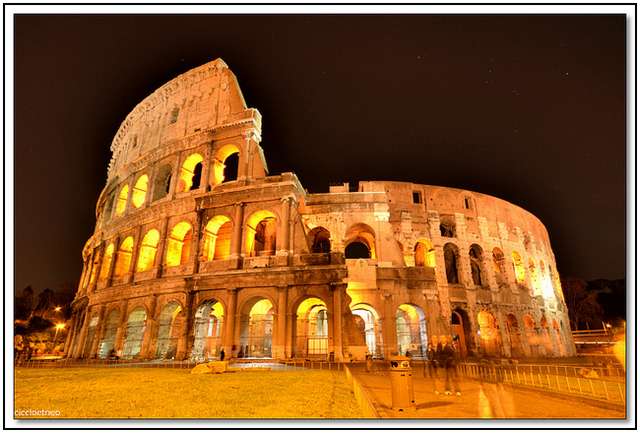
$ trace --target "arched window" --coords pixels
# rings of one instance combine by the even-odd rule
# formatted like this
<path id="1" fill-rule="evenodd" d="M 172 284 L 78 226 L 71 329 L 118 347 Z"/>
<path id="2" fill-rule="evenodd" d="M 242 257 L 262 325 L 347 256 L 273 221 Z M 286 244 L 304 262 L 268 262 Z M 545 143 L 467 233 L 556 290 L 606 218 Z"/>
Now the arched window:
<path id="1" fill-rule="evenodd" d="M 216 185 L 226 182 L 237 180 L 239 165 L 239 148 L 231 143 L 227 145 L 223 146 L 215 152 L 213 166 L 213 184 Z"/>
<path id="2" fill-rule="evenodd" d="M 504 267 L 504 255 L 502 251 L 498 247 L 494 248 L 492 253 L 493 259 L 493 267 L 496 281 L 499 286 L 504 285 L 506 282 Z"/>
<path id="3" fill-rule="evenodd" d="M 133 188 L 132 195 L 132 203 L 135 208 L 138 208 L 144 204 L 148 188 L 148 177 L 146 174 L 139 177 Z"/>
<path id="4" fill-rule="evenodd" d="M 514 251 L 512 253 L 513 264 L 516 280 L 518 283 L 522 283 L 525 281 L 526 271 L 522 261 L 521 257 L 518 252 Z"/>
<path id="5" fill-rule="evenodd" d="M 181 169 L 180 174 L 178 188 L 178 192 L 185 192 L 199 188 L 200 186 L 203 157 L 199 153 L 194 153 L 187 157 L 184 162 Z"/>
<path id="6" fill-rule="evenodd" d="M 104 257 L 101 267 L 100 272 L 99 279 L 102 280 L 106 279 L 108 277 L 112 259 L 114 251 L 114 244 L 110 243 L 105 250 Z"/>
<path id="7" fill-rule="evenodd" d="M 538 295 L 540 290 L 539 281 L 536 267 L 534 262 L 531 258 L 528 265 L 532 288 L 535 294 Z"/>
<path id="8" fill-rule="evenodd" d="M 436 267 L 435 255 L 435 251 L 430 241 L 426 240 L 419 240 L 415 245 L 414 249 L 415 263 L 415 267 Z"/>
<path id="9" fill-rule="evenodd" d="M 205 227 L 204 240 L 204 256 L 207 261 L 229 258 L 230 250 L 232 230 L 232 225 L 231 221 L 227 216 L 219 215 L 210 219 Z"/>
<path id="10" fill-rule="evenodd" d="M 375 242 L 375 233 L 371 227 L 363 223 L 357 223 L 350 227 L 347 231 L 345 238 L 345 257 L 349 259 L 354 258 L 371 258 L 376 259 Z"/>
<path id="11" fill-rule="evenodd" d="M 329 253 L 331 250 L 330 232 L 326 228 L 322 227 L 317 227 L 310 231 L 309 236 L 311 247 L 311 253 Z"/>
<path id="12" fill-rule="evenodd" d="M 120 277 L 129 272 L 130 268 L 131 261 L 133 248 L 133 237 L 129 236 L 124 239 L 121 243 L 116 257 L 116 261 L 114 269 L 114 276 Z"/>
<path id="13" fill-rule="evenodd" d="M 474 243 L 469 250 L 470 266 L 471 270 L 472 280 L 475 286 L 482 286 L 483 282 L 482 277 L 482 258 L 483 254 L 480 246 Z"/>
<path id="14" fill-rule="evenodd" d="M 172 174 L 172 169 L 171 165 L 166 164 L 159 168 L 155 177 L 153 191 L 153 201 L 158 200 L 164 197 L 169 193 Z"/>
<path id="15" fill-rule="evenodd" d="M 121 189 L 119 194 L 118 197 L 116 205 L 116 216 L 119 216 L 123 214 L 126 208 L 128 197 L 129 192 L 129 188 L 128 184 L 125 184 Z"/>
<path id="16" fill-rule="evenodd" d="M 450 215 L 440 215 L 440 232 L 442 237 L 456 237 L 456 227 L 455 218 Z"/>
<path id="17" fill-rule="evenodd" d="M 457 246 L 451 243 L 446 243 L 443 249 L 444 253 L 445 266 L 446 270 L 447 283 L 452 284 L 459 284 L 458 263 L 458 257 L 459 255 Z"/>
<path id="18" fill-rule="evenodd" d="M 138 256 L 138 261 L 136 269 L 137 272 L 144 272 L 153 268 L 159 240 L 159 232 L 155 229 L 151 229 L 143 237 Z"/>
<path id="19" fill-rule="evenodd" d="M 170 233 L 167 243 L 166 265 L 170 267 L 175 266 L 183 265 L 187 264 L 190 255 L 190 251 L 192 231 L 190 224 L 188 222 L 182 221 L 174 226 Z"/>

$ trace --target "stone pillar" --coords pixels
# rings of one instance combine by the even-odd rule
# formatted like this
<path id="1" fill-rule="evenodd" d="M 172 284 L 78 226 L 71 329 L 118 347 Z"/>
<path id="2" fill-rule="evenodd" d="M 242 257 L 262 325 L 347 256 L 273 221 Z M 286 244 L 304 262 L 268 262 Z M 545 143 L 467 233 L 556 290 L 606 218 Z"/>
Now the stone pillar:
<path id="1" fill-rule="evenodd" d="M 112 286 L 113 276 L 120 246 L 120 237 L 116 236 L 113 240 L 114 250 L 112 255 L 108 274 L 106 280 L 106 287 Z"/>
<path id="2" fill-rule="evenodd" d="M 242 257 L 242 230 L 244 222 L 243 220 L 244 214 L 244 203 L 240 202 L 241 203 L 236 203 L 234 212 L 233 233 L 231 243 L 231 251 L 230 258 L 236 259 Z"/>
<path id="3" fill-rule="evenodd" d="M 193 333 L 194 323 L 194 313 L 195 315 L 194 307 L 195 295 L 193 291 L 188 291 L 185 302 L 185 310 L 179 314 L 184 314 L 183 327 L 180 332 L 180 336 L 177 343 L 175 359 L 178 360 L 183 360 L 188 358 L 192 350 L 194 337 Z"/>
<path id="4" fill-rule="evenodd" d="M 278 233 L 277 240 L 278 246 L 276 247 L 277 251 L 277 255 L 288 255 L 290 236 L 289 222 L 290 218 L 291 202 L 291 197 L 285 197 L 281 199 L 281 217 L 279 235 Z"/>
<path id="5" fill-rule="evenodd" d="M 511 357 L 511 343 L 509 331 L 504 315 L 502 311 L 498 310 L 496 313 L 496 319 L 502 344 L 501 350 L 502 354 L 507 357 Z"/>
<path id="6" fill-rule="evenodd" d="M 76 318 L 73 314 L 69 322 L 67 337 L 66 337 L 64 346 L 63 347 L 63 357 L 65 358 L 69 358 L 71 353 L 73 336 L 74 332 L 74 329 Z"/>
<path id="7" fill-rule="evenodd" d="M 342 307 L 343 297 L 342 293 L 346 290 L 346 284 L 336 284 L 332 287 L 333 307 L 333 342 L 336 361 L 343 361 L 344 359 L 343 351 L 344 351 L 342 334 L 343 332 L 343 326 Z"/>
<path id="8" fill-rule="evenodd" d="M 155 270 L 156 277 L 161 277 L 162 271 L 164 264 L 164 253 L 166 246 L 168 234 L 168 227 L 169 219 L 165 218 L 162 224 L 159 238 L 158 247 L 156 253 L 154 270 Z"/>
<path id="9" fill-rule="evenodd" d="M 119 325 L 117 329 L 114 344 L 114 348 L 117 354 L 120 355 L 123 348 L 123 343 L 125 335 L 128 317 L 128 313 L 127 309 L 128 305 L 128 300 L 123 300 L 120 305 L 121 316 Z"/>
<path id="10" fill-rule="evenodd" d="M 198 209 L 196 213 L 196 219 L 193 230 L 193 234 L 191 242 L 191 255 L 190 259 L 192 268 L 193 275 L 198 273 L 200 253 L 200 238 L 202 227 L 203 209 Z"/>
<path id="11" fill-rule="evenodd" d="M 84 313 L 84 319 L 82 323 L 82 327 L 80 328 L 77 340 L 77 344 L 74 350 L 74 358 L 78 358 L 82 356 L 82 352 L 84 348 L 84 344 L 90 318 L 90 307 L 86 306 Z"/>
<path id="12" fill-rule="evenodd" d="M 131 258 L 131 262 L 129 271 L 128 280 L 129 283 L 133 282 L 134 276 L 136 270 L 139 252 L 140 250 L 140 246 L 142 242 L 142 227 L 143 226 L 139 225 L 136 231 L 135 240 L 134 244 Z"/>
<path id="13" fill-rule="evenodd" d="M 276 331 L 273 339 L 272 352 L 273 359 L 282 359 L 286 358 L 285 352 L 286 340 L 287 300 L 288 288 L 287 286 L 277 287 L 277 308 Z"/>
<path id="14" fill-rule="evenodd" d="M 212 153 L 213 142 L 209 142 L 203 156 L 201 176 L 200 183 L 200 189 L 205 192 L 207 192 L 211 190 L 209 175 L 210 177 L 210 170 L 213 163 L 212 157 L 213 151 Z"/>
<path id="15" fill-rule="evenodd" d="M 104 254 L 106 247 L 106 242 L 102 241 L 98 247 L 94 249 L 91 265 L 88 278 L 88 282 L 86 292 L 89 293 L 95 292 L 95 290 L 99 276 L 101 266 L 104 259 Z M 95 277 L 92 282 L 92 276 L 95 272 Z M 96 258 L 96 254 L 98 259 L 95 263 Z"/>
<path id="16" fill-rule="evenodd" d="M 232 351 L 232 346 L 236 345 L 235 336 L 236 313 L 237 299 L 237 289 L 227 289 L 227 311 L 225 311 L 224 326 L 225 330 L 224 335 L 223 347 L 227 358 L 231 358 L 235 355 Z"/>
<path id="17" fill-rule="evenodd" d="M 295 346 L 294 341 L 295 337 L 294 332 L 294 324 L 297 319 L 297 315 L 295 311 L 286 313 L 285 336 L 285 345 L 284 349 L 286 358 L 291 358 L 293 355 Z"/>
<path id="18" fill-rule="evenodd" d="M 99 309 L 98 318 L 98 322 L 94 333 L 94 337 L 89 354 L 87 354 L 88 358 L 96 357 L 98 351 L 99 343 L 101 339 L 104 327 L 105 312 L 106 308 L 105 305 L 101 305 Z"/>
<path id="19" fill-rule="evenodd" d="M 149 312 L 145 322 L 145 327 L 142 344 L 141 343 L 140 357 L 143 359 L 154 359 L 154 351 L 157 332 L 156 307 L 157 305 L 157 295 L 153 295 L 149 307 Z"/>
<path id="20" fill-rule="evenodd" d="M 393 309 L 393 298 L 391 294 L 387 293 L 382 293 L 383 298 L 382 302 L 383 310 L 381 313 L 381 319 L 383 336 L 384 350 L 383 356 L 386 360 L 397 351 L 397 338 L 396 333 L 395 312 Z"/>
<path id="21" fill-rule="evenodd" d="M 182 155 L 179 155 L 176 165 L 172 171 L 172 175 L 170 181 L 169 190 L 166 196 L 171 200 L 175 197 L 176 189 L 179 179 L 181 169 Z"/>

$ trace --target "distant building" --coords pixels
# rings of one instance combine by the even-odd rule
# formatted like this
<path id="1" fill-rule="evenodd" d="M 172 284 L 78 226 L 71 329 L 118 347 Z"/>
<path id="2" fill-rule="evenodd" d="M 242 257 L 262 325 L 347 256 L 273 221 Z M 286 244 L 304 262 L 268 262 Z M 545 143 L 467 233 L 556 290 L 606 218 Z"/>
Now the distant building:
<path id="1" fill-rule="evenodd" d="M 113 141 L 107 184 L 97 202 L 95 231 L 83 249 L 84 268 L 73 308 L 73 320 L 67 343 L 69 358 L 106 357 L 114 350 L 126 359 L 216 359 L 223 347 L 228 357 L 364 359 L 367 352 L 381 358 L 399 352 L 420 356 L 429 342 L 457 335 L 462 354 L 521 357 L 574 355 L 575 351 L 554 258 L 545 227 L 534 215 L 505 201 L 472 191 L 400 182 L 364 181 L 352 192 L 347 184 L 331 187 L 328 193 L 308 194 L 293 172 L 270 176 L 261 144 L 261 113 L 246 106 L 235 76 L 220 58 L 189 71 L 168 82 L 136 106 L 121 125 Z"/>

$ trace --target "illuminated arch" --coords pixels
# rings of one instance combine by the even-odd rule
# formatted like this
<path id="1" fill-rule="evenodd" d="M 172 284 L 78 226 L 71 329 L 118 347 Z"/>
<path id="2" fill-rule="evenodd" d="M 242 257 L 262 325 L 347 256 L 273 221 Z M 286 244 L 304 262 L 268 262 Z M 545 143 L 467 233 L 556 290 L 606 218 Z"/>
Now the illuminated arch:
<path id="1" fill-rule="evenodd" d="M 482 351 L 486 354 L 491 356 L 495 356 L 499 355 L 500 339 L 499 331 L 497 327 L 497 323 L 494 315 L 487 311 L 480 311 L 477 316 L 477 320 L 479 328 L 480 346 Z"/>
<path id="2" fill-rule="evenodd" d="M 401 304 L 396 311 L 396 326 L 397 348 L 399 354 L 404 355 L 408 352 L 413 356 L 422 356 L 426 351 L 428 343 L 425 315 L 421 308 L 411 304 Z"/>
<path id="3" fill-rule="evenodd" d="M 274 319 L 274 307 L 272 301 L 266 298 L 259 297 L 255 297 L 244 303 L 240 316 L 240 349 L 242 357 L 265 358 L 270 358 L 272 355 L 272 338 Z"/>
<path id="4" fill-rule="evenodd" d="M 115 248 L 113 243 L 110 243 L 105 250 L 104 257 L 101 267 L 100 271 L 99 280 L 105 280 L 109 276 L 109 272 L 114 251 Z"/>
<path id="5" fill-rule="evenodd" d="M 188 156 L 183 163 L 180 172 L 178 183 L 178 192 L 185 192 L 199 188 L 201 183 L 202 166 L 203 158 L 199 153 L 195 153 Z"/>
<path id="6" fill-rule="evenodd" d="M 436 264 L 435 250 L 432 245 L 430 241 L 426 239 L 421 239 L 417 241 L 414 247 L 415 263 L 415 267 L 428 267 L 435 268 Z"/>
<path id="7" fill-rule="evenodd" d="M 225 311 L 223 304 L 215 299 L 211 299 L 201 303 L 197 309 L 194 316 L 194 342 L 192 350 L 191 358 L 198 361 L 213 359 L 217 359 L 221 349 L 221 341 Z"/>
<path id="8" fill-rule="evenodd" d="M 362 329 L 360 330 L 363 334 L 364 340 L 366 344 L 368 352 L 375 357 L 379 357 L 383 356 L 382 323 L 378 313 L 371 305 L 364 303 L 358 303 L 351 307 L 352 314 L 360 318 L 361 319 Z"/>
<path id="9" fill-rule="evenodd" d="M 324 301 L 316 297 L 309 297 L 300 302 L 296 311 L 296 347 L 295 352 L 296 356 L 325 357 L 328 353 L 328 310 Z"/>
<path id="10" fill-rule="evenodd" d="M 125 184 L 121 189 L 117 199 L 116 208 L 115 213 L 116 211 L 116 216 L 119 216 L 123 214 L 126 208 L 129 192 L 129 188 L 128 184 Z"/>
<path id="11" fill-rule="evenodd" d="M 446 276 L 448 284 L 459 284 L 460 282 L 458 264 L 459 256 L 459 252 L 458 248 L 455 244 L 451 243 L 446 243 L 443 248 Z"/>
<path id="12" fill-rule="evenodd" d="M 369 258 L 376 259 L 377 256 L 375 246 L 375 232 L 369 225 L 362 223 L 358 223 L 351 226 L 347 231 L 345 237 L 345 258 Z M 360 245 L 364 246 L 368 251 L 367 255 L 364 250 Z"/>
<path id="13" fill-rule="evenodd" d="M 114 270 L 114 276 L 120 277 L 129 272 L 130 268 L 133 250 L 133 236 L 128 236 L 121 242 L 117 253 L 115 265 Z"/>
<path id="14" fill-rule="evenodd" d="M 541 290 L 539 289 L 541 288 L 539 283 L 540 283 L 536 266 L 533 260 L 531 259 L 530 259 L 528 264 L 528 268 L 531 282 L 531 285 L 533 290 L 536 295 L 540 295 Z"/>
<path id="15" fill-rule="evenodd" d="M 133 187 L 131 200 L 134 207 L 138 208 L 143 205 L 145 201 L 148 189 L 149 177 L 145 174 L 140 176 Z"/>
<path id="16" fill-rule="evenodd" d="M 138 356 L 141 350 L 146 326 L 147 312 L 143 307 L 137 307 L 129 314 L 127 322 L 123 347 L 122 357 L 128 359 Z"/>
<path id="17" fill-rule="evenodd" d="M 507 280 L 506 281 L 504 262 L 504 254 L 500 248 L 497 247 L 492 250 L 493 268 L 496 281 L 499 286 L 505 285 Z"/>
<path id="18" fill-rule="evenodd" d="M 472 244 L 469 250 L 469 256 L 471 273 L 472 281 L 475 286 L 483 286 L 483 251 L 481 247 L 476 244 Z"/>
<path id="19" fill-rule="evenodd" d="M 120 311 L 117 309 L 113 309 L 108 314 L 104 325 L 103 336 L 99 346 L 98 355 L 99 358 L 104 359 L 108 357 L 111 351 L 114 347 L 117 331 L 120 320 Z"/>
<path id="20" fill-rule="evenodd" d="M 185 319 L 181 305 L 176 301 L 171 301 L 164 306 L 158 318 L 158 328 L 156 354 L 156 359 L 174 359 L 176 354 L 178 342 L 182 328 L 182 324 Z"/>
<path id="21" fill-rule="evenodd" d="M 526 271 L 521 257 L 519 253 L 513 250 L 512 255 L 513 264 L 516 280 L 519 283 L 524 283 L 526 275 Z"/>
<path id="22" fill-rule="evenodd" d="M 216 259 L 225 259 L 229 257 L 231 250 L 232 224 L 230 217 L 219 215 L 212 218 L 208 221 L 204 231 L 204 249 L 203 253 L 206 260 L 209 261 Z"/>
<path id="23" fill-rule="evenodd" d="M 138 260 L 136 268 L 136 272 L 144 272 L 153 268 L 154 263 L 160 236 L 159 231 L 155 229 L 151 229 L 144 236 L 141 243 L 138 255 Z"/>
<path id="24" fill-rule="evenodd" d="M 325 227 L 318 226 L 311 230 L 308 236 L 310 247 L 311 253 L 330 253 L 331 249 L 331 236 L 329 231 Z"/>
<path id="25" fill-rule="evenodd" d="M 249 256 L 274 255 L 276 250 L 277 220 L 276 216 L 273 212 L 266 210 L 261 210 L 253 213 L 246 221 L 245 246 L 245 253 Z"/>
<path id="26" fill-rule="evenodd" d="M 236 161 L 227 168 L 227 160 L 233 156 L 235 159 L 239 159 L 239 148 L 235 145 L 231 144 L 227 144 L 216 151 L 214 155 L 213 170 L 213 185 L 217 185 L 229 181 L 236 180 L 238 175 L 238 167 L 232 167 L 235 169 L 235 173 L 230 173 L 231 165 L 235 165 Z"/>
<path id="27" fill-rule="evenodd" d="M 183 265 L 187 264 L 190 256 L 192 229 L 190 223 L 183 221 L 175 225 L 171 231 L 167 242 L 166 265 L 170 267 L 175 266 Z"/>

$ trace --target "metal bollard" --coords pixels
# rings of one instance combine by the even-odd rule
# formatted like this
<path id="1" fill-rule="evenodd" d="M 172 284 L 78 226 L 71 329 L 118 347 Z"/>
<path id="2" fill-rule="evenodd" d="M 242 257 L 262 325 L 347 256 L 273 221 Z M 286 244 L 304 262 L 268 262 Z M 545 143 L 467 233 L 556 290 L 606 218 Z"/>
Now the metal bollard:
<path id="1" fill-rule="evenodd" d="M 390 359 L 390 375 L 391 379 L 392 407 L 393 409 L 401 412 L 415 410 L 415 401 L 412 377 L 412 370 L 409 358 L 402 356 L 392 356 Z"/>

